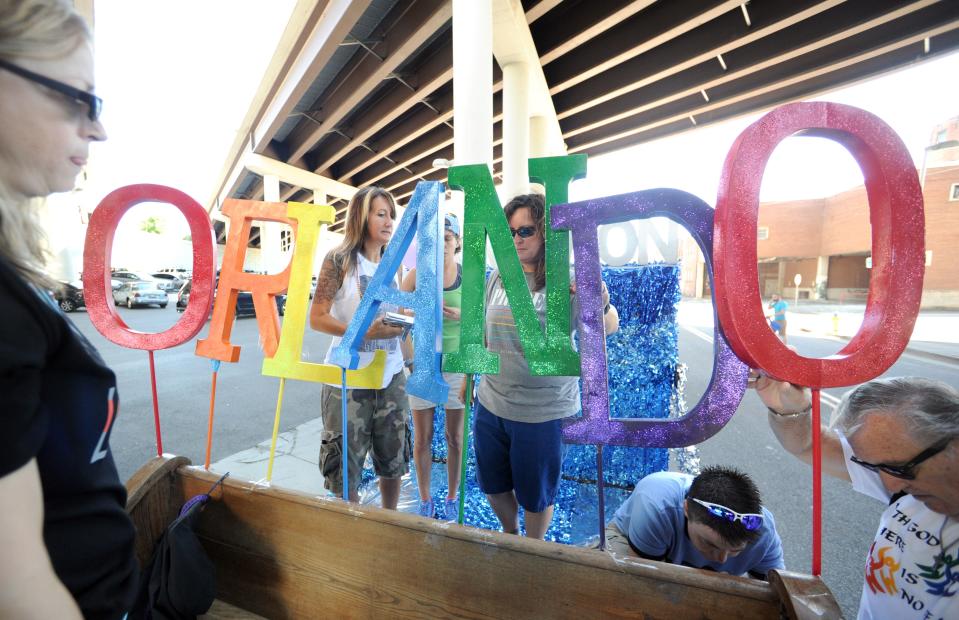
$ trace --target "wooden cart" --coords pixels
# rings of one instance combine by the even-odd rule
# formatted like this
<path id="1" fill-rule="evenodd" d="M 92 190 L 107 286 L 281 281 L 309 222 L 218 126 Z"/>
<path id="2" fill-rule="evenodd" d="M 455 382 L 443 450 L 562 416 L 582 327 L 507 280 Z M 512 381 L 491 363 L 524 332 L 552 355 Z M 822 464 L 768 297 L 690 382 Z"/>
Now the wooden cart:
<path id="1" fill-rule="evenodd" d="M 216 566 L 217 602 L 207 617 L 228 618 L 545 618 L 661 618 L 666 619 L 837 618 L 842 616 L 832 594 L 818 577 L 773 570 L 769 583 L 652 561 L 616 558 L 604 552 L 534 540 L 415 516 L 228 478 L 200 516 L 198 536 Z M 150 461 L 128 481 L 128 509 L 137 529 L 137 554 L 142 566 L 149 560 L 157 540 L 188 498 L 207 491 L 219 476 L 191 465 L 187 458 L 167 456 Z"/>

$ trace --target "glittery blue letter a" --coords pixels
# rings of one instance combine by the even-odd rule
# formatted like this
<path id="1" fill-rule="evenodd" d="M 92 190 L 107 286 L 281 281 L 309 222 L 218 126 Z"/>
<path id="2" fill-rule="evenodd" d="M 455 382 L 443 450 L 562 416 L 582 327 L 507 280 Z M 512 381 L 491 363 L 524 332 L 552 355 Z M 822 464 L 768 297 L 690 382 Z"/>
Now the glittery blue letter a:
<path id="1" fill-rule="evenodd" d="M 441 374 L 442 316 L 442 281 L 438 276 L 443 270 L 443 255 L 439 241 L 442 237 L 442 223 L 439 213 L 440 197 L 445 194 L 442 182 L 419 182 L 416 187 L 410 202 L 354 315 L 339 345 L 331 352 L 330 362 L 344 368 L 355 369 L 359 363 L 358 347 L 383 301 L 415 310 L 415 339 L 414 372 L 407 383 L 407 393 L 432 402 L 446 403 L 449 388 Z M 411 293 L 400 291 L 390 286 L 415 233 L 418 237 L 416 291 Z"/>

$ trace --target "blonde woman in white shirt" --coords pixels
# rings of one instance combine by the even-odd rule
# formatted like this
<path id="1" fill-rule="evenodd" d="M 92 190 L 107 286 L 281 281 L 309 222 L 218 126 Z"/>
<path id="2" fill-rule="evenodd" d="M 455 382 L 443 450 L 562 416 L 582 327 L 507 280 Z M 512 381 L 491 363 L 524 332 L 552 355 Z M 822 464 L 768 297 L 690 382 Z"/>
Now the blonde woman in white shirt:
<path id="1" fill-rule="evenodd" d="M 387 351 L 386 371 L 380 389 L 350 389 L 346 391 L 348 417 L 349 460 L 348 464 L 350 501 L 357 502 L 359 480 L 366 457 L 370 452 L 378 478 L 382 507 L 392 509 L 397 507 L 402 476 L 408 473 L 411 447 L 407 429 L 408 409 L 401 342 L 402 328 L 383 323 L 382 313 L 389 309 L 387 304 L 380 304 L 381 314 L 370 325 L 360 349 L 360 367 L 370 363 L 376 349 Z M 383 188 L 369 186 L 359 189 L 349 204 L 343 242 L 327 254 L 321 267 L 310 311 L 310 324 L 313 329 L 335 336 L 329 350 L 338 345 L 349 324 L 392 236 L 396 210 L 393 197 Z M 324 486 L 337 495 L 342 495 L 342 452 L 341 385 L 323 385 L 321 399 L 321 412 L 324 426 L 319 457 L 319 467 L 324 477 Z"/>

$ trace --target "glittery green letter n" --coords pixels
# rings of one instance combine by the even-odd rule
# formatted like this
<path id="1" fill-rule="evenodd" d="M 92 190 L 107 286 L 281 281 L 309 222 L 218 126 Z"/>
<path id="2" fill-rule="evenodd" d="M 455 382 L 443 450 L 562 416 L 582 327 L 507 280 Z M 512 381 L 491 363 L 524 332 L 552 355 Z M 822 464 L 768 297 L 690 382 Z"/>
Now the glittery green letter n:
<path id="1" fill-rule="evenodd" d="M 443 371 L 488 374 L 499 373 L 499 356 L 487 350 L 484 343 L 486 241 L 488 236 L 531 374 L 577 376 L 580 371 L 580 361 L 570 342 L 569 237 L 568 231 L 553 231 L 550 226 L 550 209 L 552 205 L 567 202 L 569 181 L 585 175 L 586 155 L 531 159 L 529 163 L 529 177 L 546 186 L 546 269 L 547 291 L 546 332 L 544 336 L 532 304 L 532 298 L 509 232 L 509 226 L 494 188 L 488 167 L 481 164 L 451 167 L 448 176 L 449 186 L 466 192 L 463 249 L 463 291 L 460 347 L 456 352 L 444 355 Z"/>

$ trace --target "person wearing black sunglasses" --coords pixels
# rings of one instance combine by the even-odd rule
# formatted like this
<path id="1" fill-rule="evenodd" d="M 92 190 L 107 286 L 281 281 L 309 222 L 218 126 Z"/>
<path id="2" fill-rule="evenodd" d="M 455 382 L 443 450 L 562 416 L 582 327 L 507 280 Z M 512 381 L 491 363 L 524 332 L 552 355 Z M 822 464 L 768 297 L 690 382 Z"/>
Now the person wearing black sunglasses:
<path id="1" fill-rule="evenodd" d="M 0 167 L 4 190 L 14 195 L 39 196 L 71 190 L 78 175 L 87 162 L 91 142 L 106 140 L 106 133 L 98 119 L 103 102 L 92 93 L 94 79 L 93 74 L 92 47 L 85 43 L 75 47 L 70 53 L 58 58 L 28 56 L 10 57 L 0 54 L 0 75 L 4 96 L 0 101 L 0 111 L 8 121 L 3 127 L 4 136 Z"/>
<path id="2" fill-rule="evenodd" d="M 855 490 L 887 503 L 866 561 L 865 578 L 859 613 L 859 618 L 959 618 L 959 391 L 944 383 L 917 377 L 872 380 L 848 392 L 835 410 L 833 426 L 819 429 L 822 448 L 822 466 L 825 473 L 851 482 Z M 770 426 L 782 445 L 803 461 L 812 463 L 811 403 L 809 390 L 770 378 L 759 371 L 752 372 L 751 381 L 767 409 Z"/>
<path id="3" fill-rule="evenodd" d="M 618 509 L 606 529 L 607 551 L 625 557 L 639 557 L 761 579 L 765 579 L 769 570 L 784 568 L 782 545 L 771 513 L 762 505 L 759 491 L 749 476 L 735 469 L 723 467 L 707 467 L 697 476 L 674 472 L 660 472 L 648 475 L 637 483 L 633 492 Z"/>
<path id="4" fill-rule="evenodd" d="M 474 434 L 477 459 L 477 480 L 506 532 L 519 533 L 519 505 L 524 509 L 526 536 L 533 538 L 543 538 L 551 522 L 555 495 L 559 485 L 563 458 L 562 429 L 563 420 L 580 412 L 579 378 L 566 376 L 534 376 L 530 374 L 501 275 L 497 269 L 488 277 L 485 298 L 485 335 L 488 349 L 500 355 L 499 374 L 484 375 L 478 387 Z M 544 196 L 537 194 L 515 196 L 505 205 L 504 210 L 535 312 L 541 324 L 545 320 L 546 306 L 545 225 L 546 213 Z M 618 330 L 618 313 L 609 302 L 609 293 L 603 284 L 604 324 L 607 335 Z M 574 296 L 572 326 L 576 324 L 578 309 Z"/>
<path id="5" fill-rule="evenodd" d="M 0 618 L 70 618 L 119 619 L 132 608 L 138 579 L 133 525 L 125 511 L 126 494 L 113 460 L 109 438 L 119 410 L 116 378 L 96 351 L 55 305 L 48 291 L 58 285 L 45 273 L 43 236 L 36 214 L 37 204 L 51 193 L 70 190 L 86 161 L 90 144 L 106 137 L 98 118 L 101 103 L 92 93 L 94 78 L 90 31 L 67 0 L 0 0 L 0 424 Z"/>

